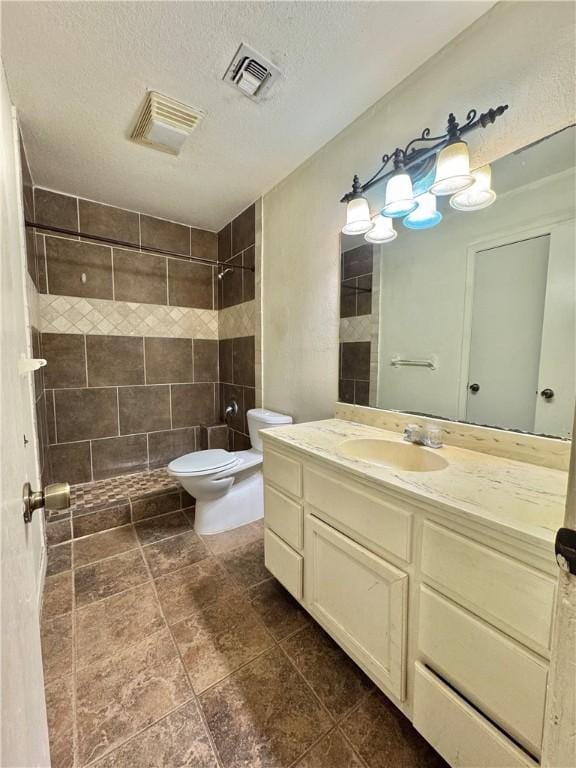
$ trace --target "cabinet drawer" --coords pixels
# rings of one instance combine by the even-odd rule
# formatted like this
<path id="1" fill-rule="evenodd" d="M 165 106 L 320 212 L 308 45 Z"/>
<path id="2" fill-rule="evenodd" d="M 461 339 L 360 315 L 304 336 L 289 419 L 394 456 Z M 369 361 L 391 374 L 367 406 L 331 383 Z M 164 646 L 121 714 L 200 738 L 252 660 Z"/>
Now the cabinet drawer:
<path id="1" fill-rule="evenodd" d="M 408 575 L 311 515 L 305 519 L 305 604 L 310 612 L 351 656 L 365 669 L 375 682 L 389 691 L 401 701 L 405 697 L 405 654 L 407 612 Z"/>
<path id="2" fill-rule="evenodd" d="M 491 719 L 533 754 L 540 755 L 548 667 L 547 663 L 488 625 L 429 589 L 422 586 L 420 594 L 420 610 L 418 644 L 419 651 L 435 670 Z"/>
<path id="3" fill-rule="evenodd" d="M 317 509 L 323 519 L 369 549 L 382 554 L 391 553 L 408 562 L 411 558 L 411 537 L 412 513 L 409 507 L 394 499 L 370 493 L 352 483 L 343 483 L 316 470 L 305 468 L 305 500 Z"/>
<path id="4" fill-rule="evenodd" d="M 263 461 L 263 471 L 265 479 L 272 482 L 278 487 L 299 498 L 302 496 L 302 466 L 300 462 L 291 458 L 285 456 L 275 451 L 265 447 Z"/>
<path id="5" fill-rule="evenodd" d="M 422 568 L 424 579 L 456 601 L 544 655 L 549 653 L 556 581 L 548 576 L 502 554 L 426 520 L 424 526 L 422 552 Z"/>
<path id="6" fill-rule="evenodd" d="M 438 525 L 425 521 L 422 545 L 422 569 L 424 579 L 462 605 L 544 655 L 549 655 L 556 581 L 545 574 Z"/>
<path id="7" fill-rule="evenodd" d="M 265 546 L 265 566 L 288 591 L 298 600 L 302 600 L 303 562 L 303 558 L 292 549 L 267 527 L 264 538 Z"/>
<path id="8" fill-rule="evenodd" d="M 429 670 L 417 663 L 415 667 L 413 725 L 453 768 L 536 768 L 536 764 L 529 757 L 472 707 L 440 680 Z"/>
<path id="9" fill-rule="evenodd" d="M 303 549 L 303 507 L 270 485 L 266 484 L 264 491 L 266 525 L 294 548 Z"/>

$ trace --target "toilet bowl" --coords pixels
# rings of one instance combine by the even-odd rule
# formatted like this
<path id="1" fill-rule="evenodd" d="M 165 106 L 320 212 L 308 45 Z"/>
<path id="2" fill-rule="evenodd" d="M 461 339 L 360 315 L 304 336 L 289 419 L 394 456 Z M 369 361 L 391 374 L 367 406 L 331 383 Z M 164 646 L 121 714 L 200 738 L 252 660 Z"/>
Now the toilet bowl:
<path id="1" fill-rule="evenodd" d="M 292 417 L 264 409 L 252 409 L 246 414 L 252 448 L 243 451 L 207 450 L 190 453 L 172 461 L 168 466 L 168 473 L 177 479 L 186 491 L 196 499 L 195 526 L 196 533 L 207 535 L 223 532 L 262 518 L 263 514 L 262 444 L 258 431 L 292 423 Z"/>

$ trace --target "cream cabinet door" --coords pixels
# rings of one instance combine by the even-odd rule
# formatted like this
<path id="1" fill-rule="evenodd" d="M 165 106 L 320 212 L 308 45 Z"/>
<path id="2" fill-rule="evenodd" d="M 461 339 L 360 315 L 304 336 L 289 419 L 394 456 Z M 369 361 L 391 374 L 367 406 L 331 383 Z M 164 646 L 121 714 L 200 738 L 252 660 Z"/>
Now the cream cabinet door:
<path id="1" fill-rule="evenodd" d="M 305 523 L 305 603 L 308 610 L 346 651 L 361 665 L 378 685 L 389 691 L 401 701 L 405 696 L 405 675 L 408 575 L 316 518 L 308 514 Z"/>

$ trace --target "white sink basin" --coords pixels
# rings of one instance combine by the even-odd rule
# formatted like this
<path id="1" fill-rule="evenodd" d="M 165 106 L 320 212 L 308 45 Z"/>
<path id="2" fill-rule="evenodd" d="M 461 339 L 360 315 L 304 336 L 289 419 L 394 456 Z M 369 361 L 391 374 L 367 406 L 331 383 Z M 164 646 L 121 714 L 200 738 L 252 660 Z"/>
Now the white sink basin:
<path id="1" fill-rule="evenodd" d="M 428 472 L 442 470 L 448 466 L 448 462 L 434 450 L 408 443 L 393 442 L 383 439 L 361 438 L 344 441 L 337 450 L 344 457 L 380 465 L 403 471 L 420 472 Z"/>

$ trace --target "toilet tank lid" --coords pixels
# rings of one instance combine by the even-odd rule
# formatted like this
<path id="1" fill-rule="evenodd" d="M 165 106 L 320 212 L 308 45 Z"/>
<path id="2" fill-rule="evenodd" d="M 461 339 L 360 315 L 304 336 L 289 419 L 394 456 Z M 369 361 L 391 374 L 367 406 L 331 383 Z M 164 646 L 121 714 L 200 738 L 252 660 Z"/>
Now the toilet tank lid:
<path id="1" fill-rule="evenodd" d="M 291 424 L 293 420 L 291 416 L 283 414 L 266 409 L 259 408 L 257 409 L 252 409 L 247 412 L 247 417 L 255 421 L 265 424 L 273 425 L 284 424 Z"/>

